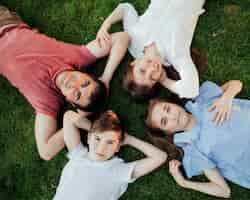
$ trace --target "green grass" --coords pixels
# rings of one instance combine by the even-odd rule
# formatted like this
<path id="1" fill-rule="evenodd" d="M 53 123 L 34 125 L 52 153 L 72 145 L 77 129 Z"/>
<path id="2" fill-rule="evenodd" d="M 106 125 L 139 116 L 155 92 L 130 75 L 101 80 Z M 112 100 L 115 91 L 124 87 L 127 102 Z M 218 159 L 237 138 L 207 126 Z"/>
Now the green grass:
<path id="1" fill-rule="evenodd" d="M 0 196 L 0 200 L 44 200 L 52 198 L 59 180 L 61 170 L 66 162 L 65 151 L 59 154 L 53 161 L 47 162 L 40 160 L 37 152 L 34 135 L 34 111 L 21 94 L 8 83 L 4 78 L 0 76 Z M 240 96 L 246 98 L 250 96 L 250 58 L 249 54 L 250 44 L 250 0 L 207 0 L 206 7 L 207 11 L 200 19 L 192 45 L 199 48 L 208 54 L 209 67 L 206 73 L 200 77 L 202 81 L 209 79 L 220 84 L 231 79 L 241 79 L 244 84 L 244 89 Z M 27 23 L 38 28 L 48 35 L 67 42 L 78 43 L 85 43 L 95 38 L 95 34 L 103 20 L 120 1 L 113 0 L 22 0 L 0 0 L 1 3 L 18 12 Z M 171 200 L 175 199 L 182 200 L 196 200 L 201 199 L 208 200 L 217 199 L 203 194 L 178 187 L 164 167 L 162 169 L 131 184 L 128 190 L 121 199 L 128 200 Z M 112 84 L 108 107 L 118 112 L 122 117 L 128 131 L 141 138 L 145 138 L 145 131 L 142 120 L 147 104 L 136 105 L 121 88 L 121 80 L 126 64 L 131 58 L 128 54 L 117 71 Z M 250 200 L 250 191 L 230 183 L 232 190 L 232 199 L 239 200 Z M 122 151 L 121 156 L 128 160 L 137 159 L 141 155 L 131 149 L 127 148 Z M 130 0 L 142 14 L 150 0 Z M 101 71 L 104 63 L 100 62 L 98 71 Z M 161 95 L 168 96 L 168 92 L 162 90 Z M 113 30 L 118 30 L 122 27 L 118 25 Z"/>

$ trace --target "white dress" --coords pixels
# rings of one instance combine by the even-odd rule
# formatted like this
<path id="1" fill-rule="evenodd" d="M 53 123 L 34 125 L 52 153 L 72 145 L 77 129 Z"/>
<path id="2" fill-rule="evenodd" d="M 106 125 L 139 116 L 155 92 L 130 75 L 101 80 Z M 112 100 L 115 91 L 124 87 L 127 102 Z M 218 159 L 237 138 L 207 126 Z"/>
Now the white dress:
<path id="1" fill-rule="evenodd" d="M 137 12 L 131 4 L 127 3 L 122 3 L 118 6 L 122 7 L 124 15 L 123 22 L 124 30 L 129 33 L 132 39 L 129 51 L 133 57 L 138 58 L 143 56 L 144 48 L 154 42 L 161 55 L 167 67 L 169 64 L 173 65 L 180 75 L 181 80 L 177 81 L 174 87 L 177 94 L 181 97 L 192 98 L 198 96 L 199 86 L 199 79 L 197 71 L 190 54 L 190 48 L 195 28 L 199 17 L 204 11 L 202 8 L 206 0 L 151 0 L 151 3 L 143 15 L 139 16 Z"/>

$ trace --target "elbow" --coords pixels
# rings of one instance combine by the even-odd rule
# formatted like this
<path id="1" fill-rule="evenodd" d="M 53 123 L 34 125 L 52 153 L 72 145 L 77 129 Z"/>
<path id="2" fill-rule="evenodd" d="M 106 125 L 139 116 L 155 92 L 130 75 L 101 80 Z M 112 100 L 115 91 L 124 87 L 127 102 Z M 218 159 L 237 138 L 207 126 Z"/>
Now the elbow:
<path id="1" fill-rule="evenodd" d="M 162 151 L 160 155 L 156 156 L 160 159 L 159 160 L 160 165 L 166 162 L 168 157 L 167 153 Z"/>
<path id="2" fill-rule="evenodd" d="M 224 194 L 223 197 L 226 198 L 230 198 L 231 196 L 231 189 L 228 187 L 227 186 L 224 190 Z"/>
<path id="3" fill-rule="evenodd" d="M 49 152 L 45 151 L 40 151 L 39 154 L 40 158 L 45 161 L 49 161 L 53 159 L 53 157 Z"/>
<path id="4" fill-rule="evenodd" d="M 241 91 L 243 87 L 243 82 L 239 80 L 236 80 L 238 88 L 239 88 L 239 91 Z"/>
<path id="5" fill-rule="evenodd" d="M 231 191 L 230 187 L 226 184 L 225 186 L 220 186 L 221 188 L 221 194 L 219 196 L 223 198 L 230 198 L 231 196 Z"/>

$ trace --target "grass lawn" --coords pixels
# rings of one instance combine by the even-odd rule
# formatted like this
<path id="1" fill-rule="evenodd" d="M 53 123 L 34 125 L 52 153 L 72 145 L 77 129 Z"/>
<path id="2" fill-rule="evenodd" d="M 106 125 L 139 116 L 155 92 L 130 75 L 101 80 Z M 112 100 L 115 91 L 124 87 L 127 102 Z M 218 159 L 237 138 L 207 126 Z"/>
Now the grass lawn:
<path id="1" fill-rule="evenodd" d="M 54 193 L 57 186 L 62 168 L 67 161 L 65 157 L 66 150 L 59 154 L 53 161 L 47 162 L 41 160 L 38 155 L 34 135 L 34 113 L 31 107 L 20 93 L 10 85 L 6 79 L 0 76 L 0 196 L 0 200 L 43 200 L 52 199 Z M 205 7 L 207 11 L 200 19 L 192 45 L 201 49 L 208 55 L 209 67 L 206 73 L 202 75 L 201 81 L 211 80 L 220 84 L 231 79 L 239 79 L 243 81 L 244 88 L 240 96 L 245 98 L 250 97 L 250 0 L 207 0 Z M 96 33 L 103 20 L 115 7 L 120 2 L 116 0 L 21 0 L 0 0 L 0 3 L 18 12 L 28 24 L 38 28 L 48 35 L 67 42 L 78 43 L 85 43 L 95 38 Z M 164 167 L 156 172 L 131 184 L 121 199 L 126 200 L 171 200 L 175 199 L 182 200 L 211 200 L 216 198 L 180 188 L 174 181 Z M 145 131 L 142 121 L 147 104 L 136 105 L 121 88 L 122 75 L 131 56 L 127 55 L 117 72 L 112 82 L 110 99 L 107 106 L 116 111 L 121 115 L 128 131 L 141 138 L 145 138 Z M 232 199 L 239 200 L 250 200 L 250 191 L 234 184 L 230 183 L 232 190 Z M 126 160 L 133 160 L 141 156 L 138 152 L 130 148 L 125 148 L 120 155 Z M 128 0 L 142 13 L 147 7 L 149 0 Z M 105 60 L 99 63 L 97 74 L 102 70 Z M 121 30 L 121 25 L 113 27 L 113 31 Z M 161 91 L 161 96 L 168 96 L 168 91 Z"/>

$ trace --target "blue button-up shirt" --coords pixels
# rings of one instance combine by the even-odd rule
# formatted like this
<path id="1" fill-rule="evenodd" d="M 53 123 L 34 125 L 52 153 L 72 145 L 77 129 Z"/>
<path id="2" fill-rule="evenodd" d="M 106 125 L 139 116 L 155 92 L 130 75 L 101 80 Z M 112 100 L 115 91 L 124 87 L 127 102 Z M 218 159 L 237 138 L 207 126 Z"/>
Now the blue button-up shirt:
<path id="1" fill-rule="evenodd" d="M 174 137 L 174 141 L 176 145 L 182 147 L 184 151 L 183 164 L 186 173 L 189 178 L 193 176 L 202 174 L 204 170 L 211 169 L 216 167 L 225 178 L 244 187 L 250 188 L 250 100 L 234 99 L 233 101 L 232 112 L 229 120 L 225 121 L 222 125 L 216 125 L 212 120 L 214 116 L 214 112 L 209 112 L 208 109 L 216 99 L 223 94 L 223 89 L 211 82 L 207 81 L 200 88 L 200 95 L 196 98 L 195 102 L 188 102 L 185 106 L 187 110 L 193 114 L 197 121 L 197 124 L 191 130 L 176 134 Z"/>

